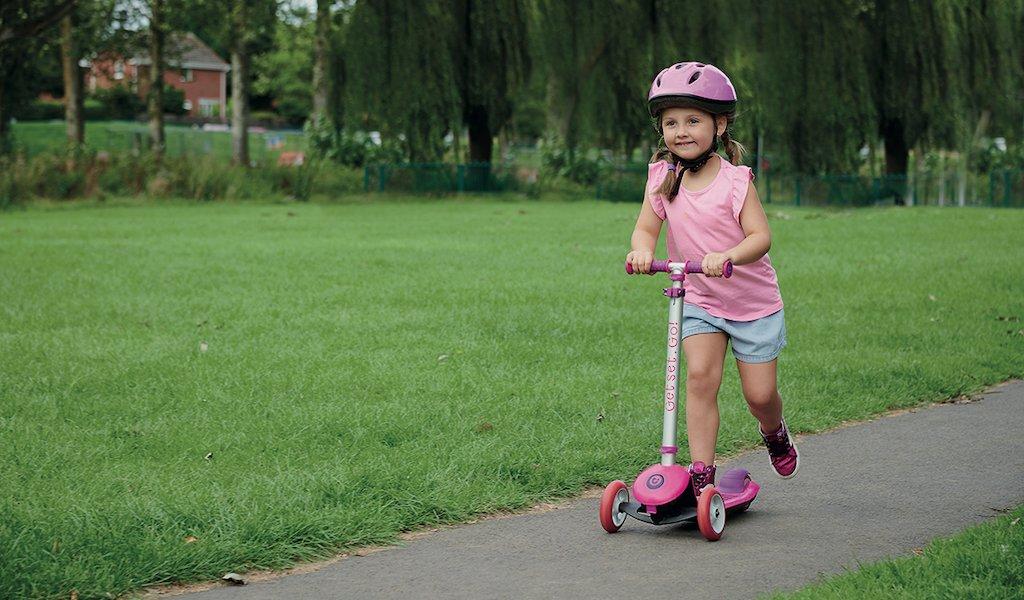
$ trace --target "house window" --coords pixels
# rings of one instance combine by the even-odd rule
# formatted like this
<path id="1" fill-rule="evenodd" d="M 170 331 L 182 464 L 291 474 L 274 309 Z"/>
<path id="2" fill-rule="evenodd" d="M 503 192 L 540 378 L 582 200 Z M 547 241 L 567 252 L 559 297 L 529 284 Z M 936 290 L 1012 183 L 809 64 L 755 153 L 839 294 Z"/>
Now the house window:
<path id="1" fill-rule="evenodd" d="M 206 117 L 214 117 L 219 116 L 220 108 L 220 103 L 219 99 L 213 99 L 201 98 L 199 101 L 199 111 L 201 116 Z"/>
<path id="2" fill-rule="evenodd" d="M 193 106 L 191 101 L 186 99 L 183 103 L 183 109 L 187 111 L 191 112 Z"/>
<path id="3" fill-rule="evenodd" d="M 124 63 L 121 59 L 117 61 L 115 61 L 114 66 L 113 79 L 118 80 L 124 79 L 125 74 L 124 67 Z"/>
<path id="4" fill-rule="evenodd" d="M 180 81 L 185 83 L 194 81 L 194 74 L 192 69 L 182 69 L 181 74 Z"/>

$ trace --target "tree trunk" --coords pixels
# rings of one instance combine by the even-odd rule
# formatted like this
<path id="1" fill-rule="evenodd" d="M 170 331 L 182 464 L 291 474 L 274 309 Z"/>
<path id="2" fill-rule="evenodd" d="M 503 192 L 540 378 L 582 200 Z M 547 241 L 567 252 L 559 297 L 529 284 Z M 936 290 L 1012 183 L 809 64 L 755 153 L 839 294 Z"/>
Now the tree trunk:
<path id="1" fill-rule="evenodd" d="M 61 24 L 61 57 L 63 74 L 66 130 L 69 145 L 77 147 L 84 143 L 84 102 L 82 92 L 82 72 L 79 66 L 79 53 L 74 38 L 74 27 L 73 22 L 70 14 L 63 17 Z"/>
<path id="2" fill-rule="evenodd" d="M 148 111 L 151 148 L 157 157 L 162 157 L 165 146 L 165 136 L 163 116 L 163 89 L 165 26 L 163 19 L 164 0 L 151 0 L 151 10 L 149 50 L 151 64 L 149 70 Z"/>
<path id="3" fill-rule="evenodd" d="M 887 121 L 883 126 L 882 133 L 884 141 L 886 168 L 886 174 L 906 174 L 908 163 L 908 148 L 905 138 L 903 124 L 897 119 Z"/>
<path id="4" fill-rule="evenodd" d="M 315 28 L 313 76 L 312 83 L 313 89 L 312 121 L 318 125 L 327 118 L 329 95 L 328 61 L 329 56 L 331 25 L 331 0 L 317 0 L 317 8 Z"/>
<path id="5" fill-rule="evenodd" d="M 249 110 L 249 73 L 250 59 L 247 46 L 248 32 L 246 0 L 234 0 L 232 8 L 232 21 L 234 37 L 231 52 L 232 84 L 232 123 L 231 127 L 232 143 L 232 160 L 235 165 L 246 166 L 250 165 L 248 138 Z"/>
<path id="6" fill-rule="evenodd" d="M 467 112 L 467 121 L 469 137 L 469 162 L 480 163 L 490 163 L 493 151 L 493 138 L 490 126 L 486 106 L 471 106 Z"/>
<path id="7" fill-rule="evenodd" d="M 9 137 L 9 121 L 8 110 L 6 106 L 5 91 L 5 85 L 3 81 L 0 81 L 0 155 L 5 154 L 11 150 L 11 141 Z"/>

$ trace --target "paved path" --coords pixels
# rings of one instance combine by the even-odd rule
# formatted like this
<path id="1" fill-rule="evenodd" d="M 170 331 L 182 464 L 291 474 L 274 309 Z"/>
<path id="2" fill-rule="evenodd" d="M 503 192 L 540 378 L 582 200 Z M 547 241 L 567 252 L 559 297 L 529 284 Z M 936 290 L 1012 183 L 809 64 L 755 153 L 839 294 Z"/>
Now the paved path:
<path id="1" fill-rule="evenodd" d="M 489 520 L 439 531 L 396 548 L 332 563 L 315 572 L 190 594 L 195 600 L 341 598 L 621 598 L 638 595 L 650 598 L 749 598 L 771 590 L 801 587 L 820 576 L 893 555 L 907 555 L 936 536 L 948 535 L 997 515 L 999 510 L 1024 503 L 1024 382 L 1016 381 L 993 389 L 976 402 L 937 405 L 830 432 L 798 438 L 802 467 L 796 479 L 784 481 L 771 474 L 763 450 L 742 455 L 725 465 L 746 467 L 764 487 L 749 512 L 729 520 L 722 540 L 706 543 L 694 526 L 654 527 L 631 519 L 614 535 L 605 534 L 598 522 L 598 498 L 582 498 L 556 510 Z"/>

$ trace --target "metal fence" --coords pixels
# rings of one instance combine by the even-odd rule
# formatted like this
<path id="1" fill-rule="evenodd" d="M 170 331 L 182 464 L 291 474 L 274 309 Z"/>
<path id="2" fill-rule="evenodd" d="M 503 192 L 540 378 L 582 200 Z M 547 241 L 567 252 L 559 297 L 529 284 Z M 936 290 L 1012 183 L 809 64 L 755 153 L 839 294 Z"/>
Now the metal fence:
<path id="1" fill-rule="evenodd" d="M 446 163 L 403 163 L 370 165 L 364 167 L 364 191 L 424 193 L 487 192 L 518 191 L 529 185 L 530 181 L 521 181 L 515 177 L 514 169 L 506 165 L 483 163 L 450 164 Z"/>
<path id="2" fill-rule="evenodd" d="M 811 206 L 838 206 L 913 205 L 960 206 L 1024 207 L 1024 170 L 1011 170 L 1007 169 L 984 174 L 940 173 L 921 173 L 908 175 L 889 175 L 876 177 L 853 175 L 780 175 L 764 172 L 754 180 L 763 203 Z M 647 165 L 633 165 L 604 171 L 598 181 L 595 190 L 597 198 L 614 201 L 641 202 L 647 174 Z"/>

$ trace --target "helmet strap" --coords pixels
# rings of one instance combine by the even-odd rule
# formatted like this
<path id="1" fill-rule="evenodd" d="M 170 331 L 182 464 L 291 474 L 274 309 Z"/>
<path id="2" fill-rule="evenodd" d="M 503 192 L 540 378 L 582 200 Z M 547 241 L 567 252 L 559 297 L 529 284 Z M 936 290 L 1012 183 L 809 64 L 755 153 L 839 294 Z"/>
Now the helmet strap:
<path id="1" fill-rule="evenodd" d="M 700 171 L 703 167 L 718 150 L 719 142 L 719 136 L 715 135 L 710 146 L 706 151 L 696 158 L 691 160 L 680 157 L 673 152 L 672 155 L 675 162 L 674 166 L 678 171 L 672 190 L 670 197 L 674 198 L 678 193 L 683 177 L 684 172 L 688 170 L 694 173 Z"/>
<path id="2" fill-rule="evenodd" d="M 713 139 L 711 145 L 706 151 L 696 158 L 691 160 L 685 159 L 676 155 L 677 163 L 681 166 L 684 171 L 689 170 L 694 173 L 698 172 L 719 149 L 719 137 L 716 135 Z"/>

